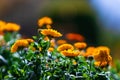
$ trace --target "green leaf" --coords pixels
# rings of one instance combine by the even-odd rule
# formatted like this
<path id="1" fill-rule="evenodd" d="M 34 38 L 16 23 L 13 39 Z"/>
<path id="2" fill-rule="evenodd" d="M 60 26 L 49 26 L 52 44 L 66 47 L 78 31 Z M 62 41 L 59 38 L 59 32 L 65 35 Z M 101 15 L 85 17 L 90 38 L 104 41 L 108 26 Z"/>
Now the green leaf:
<path id="1" fill-rule="evenodd" d="M 32 36 L 32 38 L 36 40 L 37 38 L 37 36 Z"/>
<path id="2" fill-rule="evenodd" d="M 10 41 L 12 38 L 12 37 L 11 33 L 8 33 L 8 32 L 4 34 L 4 38 L 6 42 Z"/>
<path id="3" fill-rule="evenodd" d="M 32 51 L 30 53 L 29 51 L 26 57 L 26 59 L 31 60 L 34 55 Z"/>

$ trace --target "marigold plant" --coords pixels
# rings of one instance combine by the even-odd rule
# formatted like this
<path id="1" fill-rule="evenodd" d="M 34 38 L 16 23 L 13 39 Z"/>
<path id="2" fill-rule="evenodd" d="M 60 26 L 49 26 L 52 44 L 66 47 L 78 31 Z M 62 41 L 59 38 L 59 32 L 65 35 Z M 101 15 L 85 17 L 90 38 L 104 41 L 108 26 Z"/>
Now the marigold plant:
<path id="1" fill-rule="evenodd" d="M 57 37 L 61 37 L 62 33 L 59 32 L 51 27 L 52 22 L 51 18 L 47 17 L 44 17 L 39 19 L 38 24 L 39 24 L 38 31 L 39 31 L 37 35 L 33 36 L 33 38 L 31 38 L 23 39 L 21 35 L 19 33 L 20 26 L 14 23 L 10 23 L 2 21 L 0 21 L 0 34 L 1 32 L 0 36 L 0 80 L 120 80 L 119 71 L 120 73 L 120 68 L 119 63 L 116 64 L 116 68 L 112 67 L 111 63 L 113 62 L 111 55 L 110 50 L 107 46 L 87 46 L 91 44 L 84 42 L 84 37 L 80 35 L 76 34 L 69 34 L 68 39 L 72 40 L 76 40 L 75 41 L 70 43 L 66 41 L 65 42 L 63 38 L 61 39 L 57 39 L 57 42 L 56 39 Z M 5 26 L 11 26 L 4 31 Z M 41 27 L 44 26 L 44 28 Z"/>

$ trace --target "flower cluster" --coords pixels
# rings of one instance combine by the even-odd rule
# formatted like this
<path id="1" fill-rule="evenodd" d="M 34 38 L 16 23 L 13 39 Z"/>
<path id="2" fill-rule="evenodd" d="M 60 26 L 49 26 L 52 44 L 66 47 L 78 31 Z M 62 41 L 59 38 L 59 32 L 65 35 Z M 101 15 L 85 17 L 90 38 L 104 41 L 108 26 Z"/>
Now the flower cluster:
<path id="1" fill-rule="evenodd" d="M 86 39 L 81 35 L 76 33 L 69 33 L 66 35 L 67 40 L 66 40 L 64 39 L 56 40 L 57 37 L 61 37 L 64 36 L 63 34 L 54 29 L 53 29 L 51 24 L 53 23 L 52 19 L 48 17 L 44 17 L 38 20 L 38 34 L 35 36 L 33 36 L 33 39 L 31 38 L 24 39 L 20 37 L 17 37 L 19 33 L 15 33 L 20 29 L 20 26 L 14 23 L 9 23 L 2 21 L 0 21 L 0 42 L 1 40 L 0 44 L 0 59 L 2 63 L 2 65 L 0 65 L 0 71 L 1 69 L 0 75 L 0 79 L 3 80 L 54 80 L 103 80 L 111 80 L 109 79 L 115 80 L 119 80 L 120 78 L 118 74 L 114 74 L 115 71 L 108 67 L 112 66 L 112 58 L 110 54 L 110 49 L 106 46 L 97 46 L 99 47 L 91 46 L 87 46 L 90 44 L 83 41 Z M 66 41 L 68 40 L 71 41 L 75 41 L 71 43 L 70 43 Z M 5 41 L 5 44 L 2 43 Z"/>

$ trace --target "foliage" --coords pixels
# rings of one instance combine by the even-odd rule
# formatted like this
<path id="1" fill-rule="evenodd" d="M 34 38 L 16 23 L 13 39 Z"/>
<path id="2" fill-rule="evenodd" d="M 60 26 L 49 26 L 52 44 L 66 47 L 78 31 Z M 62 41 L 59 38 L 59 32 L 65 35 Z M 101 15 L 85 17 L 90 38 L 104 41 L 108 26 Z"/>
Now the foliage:
<path id="1" fill-rule="evenodd" d="M 86 51 L 85 46 L 81 48 L 79 44 L 79 50 L 78 48 L 74 48 L 72 56 L 70 53 L 70 56 L 62 54 L 62 51 L 58 51 L 57 49 L 59 46 L 54 42 L 55 45 L 52 45 L 52 40 L 55 41 L 55 38 L 53 39 L 52 35 L 55 35 L 59 33 L 59 32 L 52 30 L 54 31 L 49 34 L 45 35 L 40 32 L 45 29 L 38 29 L 39 32 L 37 36 L 33 36 L 34 41 L 31 41 L 27 47 L 16 43 L 17 41 L 18 40 L 23 40 L 23 39 L 18 39 L 21 38 L 20 35 L 18 38 L 19 33 L 14 32 L 10 32 L 4 33 L 3 38 L 3 39 L 5 42 L 5 44 L 0 45 L 0 79 L 3 80 L 58 80 L 56 79 L 61 80 L 116 80 L 120 79 L 118 73 L 120 70 L 120 65 L 117 65 L 117 70 L 113 69 L 115 68 L 110 68 L 110 65 L 108 61 L 107 62 L 107 66 L 106 64 L 97 66 L 93 63 L 95 63 L 94 55 L 88 55 L 87 57 L 82 54 L 86 54 L 87 50 Z M 18 44 L 14 47 L 18 47 L 16 51 L 14 53 L 10 51 L 11 49 L 14 44 Z M 75 55 L 75 53 L 73 53 L 77 51 L 81 54 L 78 55 Z M 44 21 L 43 21 L 41 26 L 45 26 Z M 52 46 L 53 50 L 49 50 Z M 47 37 L 48 37 L 48 39 L 44 39 Z M 28 40 L 29 39 L 25 39 L 24 40 Z M 67 48 L 66 50 L 63 51 L 67 51 Z M 57 38 L 59 36 L 58 34 Z"/>

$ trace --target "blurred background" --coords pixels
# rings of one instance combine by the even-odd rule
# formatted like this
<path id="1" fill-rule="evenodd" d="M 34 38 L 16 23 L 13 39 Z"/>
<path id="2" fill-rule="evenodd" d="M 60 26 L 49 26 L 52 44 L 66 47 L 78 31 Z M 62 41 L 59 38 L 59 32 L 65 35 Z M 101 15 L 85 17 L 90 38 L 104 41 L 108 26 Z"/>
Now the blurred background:
<path id="1" fill-rule="evenodd" d="M 47 16 L 51 17 L 53 20 L 54 24 L 52 25 L 54 29 L 56 29 L 65 35 L 65 34 L 70 33 L 77 33 L 82 35 L 85 37 L 85 41 L 87 42 L 89 46 L 95 46 L 104 45 L 110 47 L 111 51 L 111 53 L 114 59 L 119 59 L 120 51 L 120 36 L 119 38 L 120 30 L 120 11 L 119 9 L 120 5 L 120 1 L 118 0 L 73 0 L 75 1 L 71 0 L 0 0 L 0 20 L 3 20 L 9 22 L 14 22 L 18 24 L 22 27 L 20 31 L 21 34 L 28 37 L 32 37 L 32 36 L 37 34 L 37 23 L 38 19 L 42 17 Z"/>

